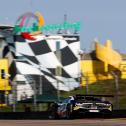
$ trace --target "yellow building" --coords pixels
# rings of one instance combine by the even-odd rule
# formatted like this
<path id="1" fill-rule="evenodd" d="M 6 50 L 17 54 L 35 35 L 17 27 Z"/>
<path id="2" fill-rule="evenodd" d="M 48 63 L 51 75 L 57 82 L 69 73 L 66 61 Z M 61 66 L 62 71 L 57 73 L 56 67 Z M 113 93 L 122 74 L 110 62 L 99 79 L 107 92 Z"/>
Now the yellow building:
<path id="1" fill-rule="evenodd" d="M 4 104 L 6 100 L 5 99 L 5 98 L 8 94 L 11 89 L 11 86 L 9 85 L 9 81 L 8 66 L 8 59 L 0 59 L 0 106 L 4 106 L 7 104 Z"/>
<path id="2" fill-rule="evenodd" d="M 3 90 L 7 91 L 11 90 L 11 88 L 9 84 L 9 79 L 8 66 L 8 59 L 0 59 L 0 91 L 5 91 Z"/>
<path id="3" fill-rule="evenodd" d="M 112 42 L 110 40 L 106 40 L 108 41 L 104 44 L 106 45 L 102 45 L 97 42 L 95 44 L 95 50 L 89 53 L 83 53 L 81 56 L 81 69 L 82 73 L 81 84 L 82 86 L 86 86 L 85 85 L 88 80 L 88 84 L 91 84 L 99 80 L 103 80 L 112 79 L 113 77 L 113 73 L 119 77 L 119 78 L 126 79 L 126 56 L 112 49 Z"/>

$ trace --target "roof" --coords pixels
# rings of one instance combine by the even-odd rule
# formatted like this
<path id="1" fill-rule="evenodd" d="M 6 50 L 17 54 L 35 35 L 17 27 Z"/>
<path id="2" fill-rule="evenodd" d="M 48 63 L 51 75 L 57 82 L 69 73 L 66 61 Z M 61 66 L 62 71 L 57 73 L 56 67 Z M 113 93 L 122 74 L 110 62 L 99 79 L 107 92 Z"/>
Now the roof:
<path id="1" fill-rule="evenodd" d="M 85 51 L 82 55 L 81 53 L 81 60 L 98 60 L 96 56 L 96 55 L 95 51 L 91 51 L 93 52 L 85 53 Z"/>
<path id="2" fill-rule="evenodd" d="M 14 27 L 10 25 L 4 25 L 0 24 L 0 29 L 10 29 Z"/>
<path id="3" fill-rule="evenodd" d="M 7 34 L 8 36 L 8 31 L 12 31 L 13 30 L 13 26 L 9 25 L 1 25 L 0 23 L 0 38 L 4 39 L 4 37 L 5 39 Z"/>
<path id="4" fill-rule="evenodd" d="M 90 52 L 85 52 L 82 54 L 81 55 L 81 60 L 99 60 L 96 56 L 95 50 L 94 50 Z M 126 54 L 125 54 L 118 52 L 121 56 L 122 58 L 122 60 L 126 60 Z"/>

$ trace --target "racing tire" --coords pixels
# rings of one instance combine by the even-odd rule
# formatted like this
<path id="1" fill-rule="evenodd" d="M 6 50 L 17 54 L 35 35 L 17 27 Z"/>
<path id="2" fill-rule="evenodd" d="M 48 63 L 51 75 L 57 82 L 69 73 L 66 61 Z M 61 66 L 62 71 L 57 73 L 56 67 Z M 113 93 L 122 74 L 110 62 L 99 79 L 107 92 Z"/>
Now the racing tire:
<path id="1" fill-rule="evenodd" d="M 59 117 L 57 111 L 57 105 L 55 104 L 54 103 L 49 112 L 49 114 L 48 118 L 51 119 L 58 119 Z"/>
<path id="2" fill-rule="evenodd" d="M 52 115 L 49 115 L 49 119 L 59 119 L 59 117 L 57 113 L 53 112 L 53 113 L 50 114 Z"/>

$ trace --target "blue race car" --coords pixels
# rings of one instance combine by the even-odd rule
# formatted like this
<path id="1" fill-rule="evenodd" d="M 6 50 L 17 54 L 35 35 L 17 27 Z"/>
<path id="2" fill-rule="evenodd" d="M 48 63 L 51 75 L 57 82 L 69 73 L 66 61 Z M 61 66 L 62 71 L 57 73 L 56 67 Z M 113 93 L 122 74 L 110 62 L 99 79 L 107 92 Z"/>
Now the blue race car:
<path id="1" fill-rule="evenodd" d="M 103 100 L 103 96 L 104 98 L 107 97 L 113 97 L 109 95 L 87 95 L 77 94 L 79 95 L 71 96 L 70 96 L 61 102 L 59 103 L 55 103 L 51 106 L 50 111 L 50 118 L 68 118 L 66 119 L 74 118 L 78 115 L 85 115 L 87 113 L 100 113 L 108 115 L 110 115 L 113 109 L 113 105 L 108 101 Z"/>

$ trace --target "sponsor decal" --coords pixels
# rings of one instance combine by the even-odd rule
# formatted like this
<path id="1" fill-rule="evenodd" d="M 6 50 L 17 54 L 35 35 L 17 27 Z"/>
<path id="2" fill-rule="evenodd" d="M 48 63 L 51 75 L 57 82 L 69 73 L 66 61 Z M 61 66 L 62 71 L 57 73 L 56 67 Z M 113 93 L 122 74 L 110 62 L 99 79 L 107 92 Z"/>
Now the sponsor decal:
<path id="1" fill-rule="evenodd" d="M 37 39 L 33 36 L 40 34 L 41 34 L 41 29 L 44 24 L 44 19 L 42 15 L 38 12 L 34 14 L 30 12 L 28 12 L 22 15 L 17 19 L 16 24 L 14 28 L 14 34 L 19 35 L 19 34 L 23 36 L 25 38 L 31 40 L 35 40 Z"/>
<path id="2" fill-rule="evenodd" d="M 24 14 L 19 17 L 16 22 L 14 29 L 14 34 L 18 35 L 22 35 L 25 39 L 34 40 L 36 40 L 35 36 L 39 34 L 41 34 L 45 31 L 52 31 L 57 30 L 55 31 L 62 30 L 66 30 L 71 29 L 76 31 L 80 30 L 80 22 L 71 23 L 67 22 L 65 22 L 62 24 L 56 24 L 48 25 L 44 25 L 44 19 L 42 15 L 38 12 L 34 14 L 35 13 L 28 12 Z"/>

